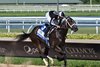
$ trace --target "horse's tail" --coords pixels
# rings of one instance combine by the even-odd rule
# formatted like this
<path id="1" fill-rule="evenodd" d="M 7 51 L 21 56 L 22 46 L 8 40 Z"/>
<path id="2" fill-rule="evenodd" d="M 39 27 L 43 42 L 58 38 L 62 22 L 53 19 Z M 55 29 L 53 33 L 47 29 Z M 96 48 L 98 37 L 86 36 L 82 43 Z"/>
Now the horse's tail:
<path id="1" fill-rule="evenodd" d="M 28 34 L 24 32 L 22 33 L 24 34 L 17 35 L 16 39 L 17 38 L 18 39 L 17 42 L 20 42 L 24 40 L 30 36 L 30 33 Z"/>

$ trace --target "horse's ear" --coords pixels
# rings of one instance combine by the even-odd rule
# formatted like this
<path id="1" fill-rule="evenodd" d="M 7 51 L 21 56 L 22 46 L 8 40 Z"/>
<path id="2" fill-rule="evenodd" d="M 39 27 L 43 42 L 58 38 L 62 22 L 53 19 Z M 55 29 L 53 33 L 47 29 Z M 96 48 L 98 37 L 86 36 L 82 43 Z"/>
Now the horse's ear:
<path id="1" fill-rule="evenodd" d="M 67 18 L 70 18 L 70 16 L 67 16 Z"/>
<path id="2" fill-rule="evenodd" d="M 67 16 L 66 19 L 70 18 L 70 16 Z"/>

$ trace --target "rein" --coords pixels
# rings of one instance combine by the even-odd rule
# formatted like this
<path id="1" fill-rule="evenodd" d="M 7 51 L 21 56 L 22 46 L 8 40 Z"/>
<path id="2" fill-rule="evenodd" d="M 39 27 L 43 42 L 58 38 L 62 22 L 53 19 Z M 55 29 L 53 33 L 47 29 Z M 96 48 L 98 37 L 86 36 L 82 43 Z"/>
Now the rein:
<path id="1" fill-rule="evenodd" d="M 71 25 L 69 21 L 67 20 L 70 18 L 63 18 L 61 22 L 62 24 L 65 20 L 71 29 L 75 24 L 75 23 Z"/>

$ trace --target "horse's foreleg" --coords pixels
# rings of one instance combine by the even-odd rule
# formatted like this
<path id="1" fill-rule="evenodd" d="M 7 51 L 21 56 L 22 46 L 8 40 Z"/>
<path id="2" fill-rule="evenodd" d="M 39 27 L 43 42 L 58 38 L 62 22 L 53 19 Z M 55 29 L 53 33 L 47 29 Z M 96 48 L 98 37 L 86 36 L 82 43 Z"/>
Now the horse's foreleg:
<path id="1" fill-rule="evenodd" d="M 67 62 L 65 57 L 64 60 L 64 67 L 67 67 Z"/>
<path id="2" fill-rule="evenodd" d="M 58 46 L 56 46 L 55 51 L 62 55 L 64 55 L 65 54 L 63 50 Z"/>
<path id="3" fill-rule="evenodd" d="M 67 67 L 67 59 L 66 61 L 67 58 L 65 50 L 65 46 L 64 45 L 59 47 L 63 48 L 62 49 L 63 52 L 64 50 L 63 54 L 63 58 L 62 58 L 64 61 L 64 67 Z"/>

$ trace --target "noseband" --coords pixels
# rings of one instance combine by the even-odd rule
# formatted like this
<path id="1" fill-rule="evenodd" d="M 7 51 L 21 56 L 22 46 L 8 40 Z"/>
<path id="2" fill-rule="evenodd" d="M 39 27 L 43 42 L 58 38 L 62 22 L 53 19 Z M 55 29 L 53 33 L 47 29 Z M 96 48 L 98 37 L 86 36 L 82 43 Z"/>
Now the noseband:
<path id="1" fill-rule="evenodd" d="M 68 20 L 71 18 L 63 18 L 61 22 L 62 24 L 64 21 L 68 23 L 65 24 L 69 24 L 68 25 L 71 29 L 75 24 L 76 23 L 70 24 L 70 22 Z"/>
<path id="2" fill-rule="evenodd" d="M 75 24 L 75 23 L 72 24 L 72 26 L 68 20 L 70 18 L 65 18 L 65 20 L 71 29 Z"/>

